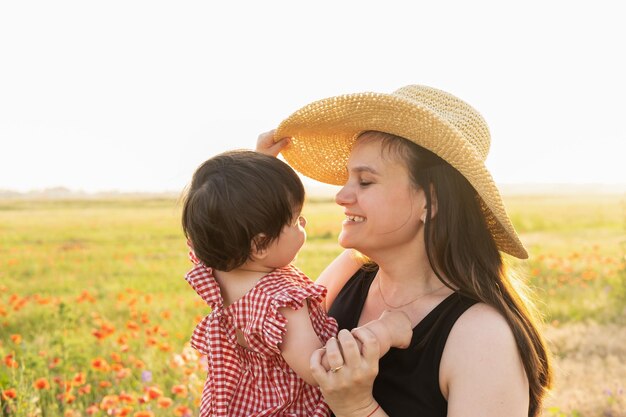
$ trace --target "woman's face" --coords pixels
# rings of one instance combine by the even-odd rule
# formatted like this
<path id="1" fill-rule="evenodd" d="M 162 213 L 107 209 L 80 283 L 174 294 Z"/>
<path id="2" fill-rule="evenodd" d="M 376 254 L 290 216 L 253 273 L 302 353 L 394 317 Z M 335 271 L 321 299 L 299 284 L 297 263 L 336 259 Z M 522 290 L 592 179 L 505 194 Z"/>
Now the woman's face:
<path id="1" fill-rule="evenodd" d="M 418 232 L 423 224 L 421 218 L 425 213 L 425 197 L 423 191 L 418 189 L 412 184 L 405 164 L 400 157 L 389 153 L 383 149 L 381 140 L 366 140 L 360 139 L 353 149 L 347 165 L 349 177 L 347 183 L 336 195 L 336 202 L 343 207 L 346 215 L 339 238 L 340 245 L 346 248 L 353 248 L 373 258 L 377 251 L 393 249 L 407 244 L 423 242 L 423 237 L 418 236 Z"/>

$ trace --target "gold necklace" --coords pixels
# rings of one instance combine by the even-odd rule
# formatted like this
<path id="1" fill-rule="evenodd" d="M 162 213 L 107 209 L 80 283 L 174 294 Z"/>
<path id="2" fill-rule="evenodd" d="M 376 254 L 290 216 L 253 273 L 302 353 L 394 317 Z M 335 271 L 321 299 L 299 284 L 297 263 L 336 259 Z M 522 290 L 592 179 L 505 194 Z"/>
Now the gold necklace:
<path id="1" fill-rule="evenodd" d="M 444 284 L 434 289 L 422 294 L 408 302 L 405 303 L 398 306 L 394 306 L 390 304 L 385 300 L 381 286 L 381 280 L 380 276 L 377 276 L 378 282 L 377 281 L 379 293 L 384 304 L 388 307 L 392 309 L 399 309 L 409 305 L 413 303 L 423 297 L 434 293 L 443 288 L 446 285 Z"/>

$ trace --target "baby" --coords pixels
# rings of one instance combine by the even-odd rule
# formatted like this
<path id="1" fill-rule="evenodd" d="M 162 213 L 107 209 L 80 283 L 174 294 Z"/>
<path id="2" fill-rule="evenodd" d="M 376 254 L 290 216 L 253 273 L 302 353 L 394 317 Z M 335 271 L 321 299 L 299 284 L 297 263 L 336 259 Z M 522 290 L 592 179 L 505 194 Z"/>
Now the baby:
<path id="1" fill-rule="evenodd" d="M 315 284 L 291 263 L 305 242 L 306 220 L 301 214 L 305 196 L 304 188 L 298 176 L 288 165 L 276 158 L 252 151 L 230 151 L 207 160 L 196 170 L 184 200 L 182 223 L 191 250 L 190 256 L 195 266 L 185 277 L 188 282 L 213 311 L 194 329 L 191 345 L 208 358 L 208 372 L 200 407 L 200 417 L 279 416 L 329 416 L 329 411 L 311 374 L 309 362 L 312 353 L 337 334 L 337 324 L 325 311 L 325 287 Z M 378 319 L 362 326 L 378 338 L 381 357 L 392 347 L 407 347 L 413 332 L 408 318 L 402 312 L 386 312 Z M 352 268 L 356 271 L 360 265 L 344 253 L 327 268 L 323 275 L 325 280 L 332 279 L 333 270 Z M 328 372 L 338 372 L 341 366 L 331 369 L 326 363 Z"/>

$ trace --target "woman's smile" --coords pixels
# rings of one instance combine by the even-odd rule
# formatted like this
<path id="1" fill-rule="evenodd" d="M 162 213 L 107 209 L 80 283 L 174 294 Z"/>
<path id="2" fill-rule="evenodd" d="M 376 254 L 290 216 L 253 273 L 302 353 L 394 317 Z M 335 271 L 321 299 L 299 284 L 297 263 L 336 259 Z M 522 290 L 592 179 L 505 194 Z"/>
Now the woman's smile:
<path id="1" fill-rule="evenodd" d="M 345 214 L 346 218 L 343 223 L 345 225 L 351 225 L 358 224 L 362 223 L 366 221 L 366 218 L 362 216 L 347 213 Z"/>

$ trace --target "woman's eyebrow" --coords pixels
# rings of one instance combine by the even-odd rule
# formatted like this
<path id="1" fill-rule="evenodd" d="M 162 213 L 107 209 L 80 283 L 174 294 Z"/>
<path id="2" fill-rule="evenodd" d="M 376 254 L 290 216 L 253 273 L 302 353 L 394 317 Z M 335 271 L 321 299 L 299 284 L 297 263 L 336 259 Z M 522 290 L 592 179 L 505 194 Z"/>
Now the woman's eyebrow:
<path id="1" fill-rule="evenodd" d="M 378 171 L 377 171 L 373 168 L 369 166 L 358 166 L 350 168 L 350 172 L 351 171 L 355 173 L 359 173 L 366 172 L 370 173 L 374 175 L 380 175 Z"/>

